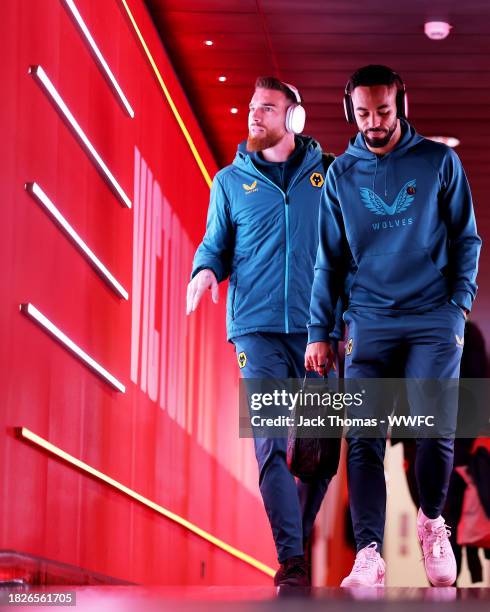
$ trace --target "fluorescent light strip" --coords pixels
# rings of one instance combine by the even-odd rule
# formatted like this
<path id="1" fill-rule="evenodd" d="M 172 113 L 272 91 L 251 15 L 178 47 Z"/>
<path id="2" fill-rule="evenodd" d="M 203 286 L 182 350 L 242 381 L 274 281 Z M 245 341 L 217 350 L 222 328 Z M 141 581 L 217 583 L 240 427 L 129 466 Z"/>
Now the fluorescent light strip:
<path id="1" fill-rule="evenodd" d="M 47 211 L 51 217 L 64 231 L 80 249 L 97 271 L 113 290 L 124 299 L 128 300 L 129 294 L 98 258 L 63 216 L 38 184 L 34 183 L 26 183 L 25 188 L 43 207 Z"/>
<path id="2" fill-rule="evenodd" d="M 110 83 L 114 91 L 118 96 L 123 106 L 130 117 L 134 119 L 134 112 L 132 108 L 118 83 L 106 61 L 102 55 L 97 45 L 78 10 L 73 0 L 63 0 L 82 32 L 91 48 L 97 60 L 99 65 L 104 72 Z"/>
<path id="3" fill-rule="evenodd" d="M 163 80 L 162 76 L 134 18 L 130 10 L 126 0 L 121 0 L 130 21 L 134 29 L 157 79 L 171 109 L 198 165 L 208 186 L 211 187 L 212 181 L 210 176 L 199 153 L 185 124 Z"/>
<path id="4" fill-rule="evenodd" d="M 34 306 L 29 303 L 21 304 L 20 308 L 23 313 L 40 324 L 43 328 L 57 339 L 69 350 L 73 353 L 86 365 L 93 370 L 117 390 L 123 393 L 125 392 L 125 386 L 76 344 L 46 317 Z"/>
<path id="5" fill-rule="evenodd" d="M 18 434 L 35 445 L 60 458 L 68 463 L 116 489 L 138 502 L 180 525 L 210 543 L 242 561 L 250 565 L 269 576 L 274 577 L 275 571 L 263 563 L 212 535 L 189 521 L 161 506 L 84 462 L 69 454 L 28 429 L 23 427 L 18 429 Z"/>
<path id="6" fill-rule="evenodd" d="M 132 204 L 130 199 L 121 187 L 107 166 L 93 146 L 59 94 L 44 70 L 41 66 L 31 66 L 28 71 L 44 89 L 45 91 L 79 137 L 94 160 L 122 202 L 130 209 Z"/>

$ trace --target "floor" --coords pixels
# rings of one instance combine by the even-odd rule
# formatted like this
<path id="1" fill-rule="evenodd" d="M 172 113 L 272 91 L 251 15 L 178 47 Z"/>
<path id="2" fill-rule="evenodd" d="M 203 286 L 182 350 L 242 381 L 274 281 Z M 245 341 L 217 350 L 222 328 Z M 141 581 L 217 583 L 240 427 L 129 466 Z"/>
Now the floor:
<path id="1" fill-rule="evenodd" d="M 124 612 L 138 610 L 166 612 L 230 610 L 238 612 L 260 611 L 283 612 L 301 609 L 305 612 L 313 611 L 344 612 L 352 610 L 388 610 L 396 612 L 425 612 L 436 607 L 464 612 L 481 612 L 490 610 L 490 589 L 470 588 L 466 589 L 446 588 L 376 588 L 364 589 L 314 588 L 308 593 L 288 592 L 278 593 L 272 587 L 208 587 L 114 586 L 73 587 L 77 612 L 98 610 Z M 32 610 L 37 608 L 46 610 L 47 606 L 8 605 L 8 595 L 16 592 L 24 595 L 35 594 L 53 595 L 59 591 L 67 592 L 67 588 L 48 587 L 31 589 L 0 589 L 0 609 Z"/>

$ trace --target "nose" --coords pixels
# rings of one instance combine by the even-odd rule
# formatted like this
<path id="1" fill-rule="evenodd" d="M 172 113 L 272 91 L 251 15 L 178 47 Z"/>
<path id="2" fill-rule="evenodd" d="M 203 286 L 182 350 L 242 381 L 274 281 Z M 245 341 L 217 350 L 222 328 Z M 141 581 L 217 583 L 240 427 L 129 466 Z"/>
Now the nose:
<path id="1" fill-rule="evenodd" d="M 260 109 L 256 108 L 249 111 L 249 119 L 250 123 L 258 123 L 260 120 Z"/>
<path id="2" fill-rule="evenodd" d="M 381 118 L 375 113 L 370 113 L 368 117 L 368 129 L 371 129 L 380 127 L 381 123 Z"/>

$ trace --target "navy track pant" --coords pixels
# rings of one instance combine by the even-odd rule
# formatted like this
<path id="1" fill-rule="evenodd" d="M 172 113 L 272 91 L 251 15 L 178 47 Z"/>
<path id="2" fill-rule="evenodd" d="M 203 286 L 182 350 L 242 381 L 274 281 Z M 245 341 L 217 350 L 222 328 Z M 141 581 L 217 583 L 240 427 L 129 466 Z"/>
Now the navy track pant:
<path id="1" fill-rule="evenodd" d="M 465 322 L 463 311 L 456 305 L 447 303 L 428 312 L 390 315 L 349 309 L 343 316 L 348 326 L 348 341 L 349 353 L 345 359 L 345 379 L 368 378 L 454 379 L 459 377 L 459 373 Z M 375 541 L 380 549 L 383 541 L 386 509 L 386 490 L 384 470 L 385 438 L 357 438 L 348 436 L 348 479 L 350 506 L 357 551 Z M 441 515 L 445 502 L 453 464 L 454 438 L 416 439 L 417 451 L 415 467 L 416 477 L 422 511 L 431 519 Z M 444 406 L 448 419 L 456 429 L 457 409 L 457 395 L 449 406 Z M 409 394 L 408 398 L 411 414 L 417 414 L 417 398 Z M 349 411 L 348 416 L 362 417 L 362 413 Z"/>
<path id="2" fill-rule="evenodd" d="M 269 519 L 276 547 L 279 563 L 283 563 L 289 557 L 302 555 L 304 543 L 311 533 L 314 521 L 326 492 L 330 479 L 324 479 L 308 483 L 297 481 L 289 471 L 286 463 L 287 445 L 287 438 L 255 438 L 254 442 L 259 471 L 259 486 L 267 515 Z M 237 356 L 244 352 L 246 359 L 238 359 L 241 366 L 241 374 L 244 378 L 271 379 L 304 378 L 304 356 L 307 343 L 307 334 L 300 334 L 251 333 L 233 339 Z"/>

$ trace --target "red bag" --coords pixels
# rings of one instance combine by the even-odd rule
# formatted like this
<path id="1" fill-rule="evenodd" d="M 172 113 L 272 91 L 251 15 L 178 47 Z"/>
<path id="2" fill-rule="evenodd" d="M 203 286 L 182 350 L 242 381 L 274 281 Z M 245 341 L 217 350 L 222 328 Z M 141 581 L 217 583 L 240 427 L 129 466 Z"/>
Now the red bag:
<path id="1" fill-rule="evenodd" d="M 488 518 L 480 501 L 477 488 L 466 466 L 455 467 L 455 471 L 461 475 L 467 486 L 464 494 L 461 518 L 457 528 L 457 543 L 462 546 L 469 545 L 480 548 L 490 548 L 490 518 Z"/>

